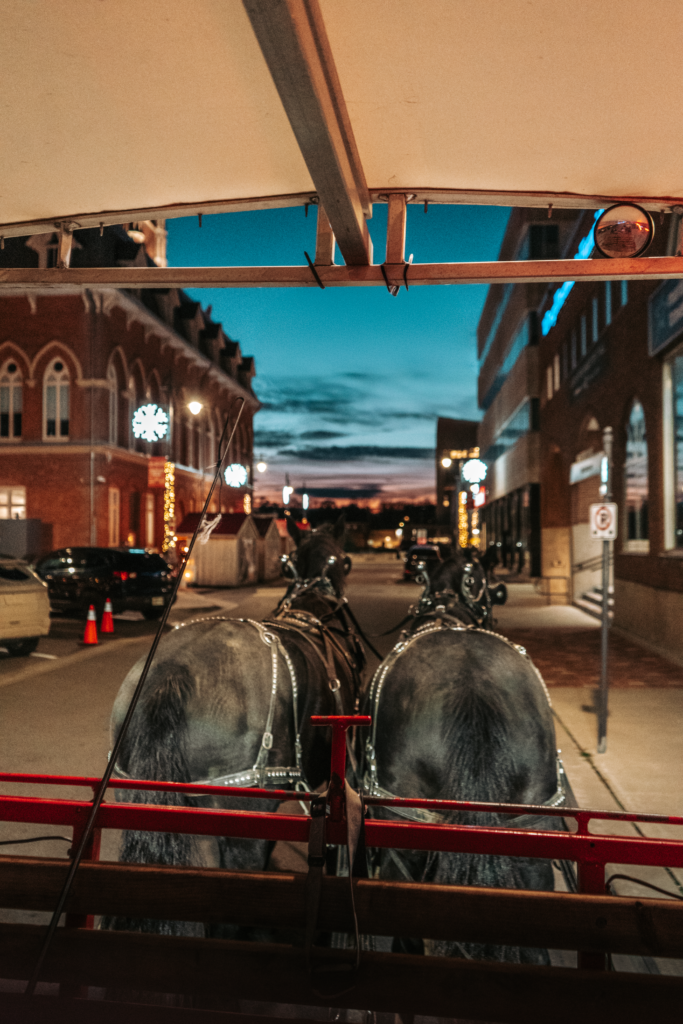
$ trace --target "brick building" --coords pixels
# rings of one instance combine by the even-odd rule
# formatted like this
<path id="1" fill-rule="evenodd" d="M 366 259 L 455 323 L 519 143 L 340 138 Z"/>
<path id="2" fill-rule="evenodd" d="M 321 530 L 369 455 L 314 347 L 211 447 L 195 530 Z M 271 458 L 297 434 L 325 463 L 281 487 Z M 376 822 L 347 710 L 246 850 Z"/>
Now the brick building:
<path id="1" fill-rule="evenodd" d="M 251 511 L 254 414 L 260 405 L 252 390 L 254 364 L 200 306 L 179 289 L 137 291 L 75 288 L 71 290 L 4 293 L 0 300 L 0 518 L 27 518 L 41 520 L 41 550 L 68 545 L 137 546 L 166 551 L 176 525 L 188 513 L 201 508 L 209 485 L 225 417 L 235 413 L 241 397 L 246 403 L 228 461 L 232 468 L 213 503 L 225 511 Z M 165 264 L 163 221 L 129 227 L 76 232 L 72 265 Z M 8 239 L 0 256 L 0 266 L 48 266 L 54 259 L 57 237 L 37 236 L 30 239 Z M 133 415 L 144 406 L 154 406 L 164 436 L 152 442 L 134 434 Z M 162 474 L 148 472 L 154 455 Z"/>
<path id="2" fill-rule="evenodd" d="M 618 537 L 614 545 L 614 625 L 665 653 L 683 660 L 683 640 L 680 627 L 683 616 L 683 285 L 676 281 L 577 283 L 564 296 L 557 287 L 548 289 L 541 326 L 539 365 L 541 381 L 540 420 L 541 513 L 544 583 L 553 599 L 585 603 L 599 582 L 600 541 L 590 539 L 587 506 L 600 500 L 602 432 L 607 425 L 614 429 L 613 499 L 619 506 Z M 655 240 L 647 255 L 676 253 L 680 245 L 679 217 L 657 218 Z M 577 236 L 590 238 L 595 214 L 588 212 L 576 217 Z"/>
<path id="3" fill-rule="evenodd" d="M 479 429 L 479 445 L 489 469 L 485 514 L 486 542 L 497 542 L 523 554 L 518 561 L 552 603 L 579 603 L 599 611 L 600 542 L 590 539 L 589 505 L 600 500 L 602 432 L 609 425 L 614 431 L 613 493 L 620 510 L 619 535 L 614 546 L 614 626 L 667 654 L 683 660 L 680 626 L 683 612 L 683 287 L 679 281 L 619 282 L 552 285 L 494 285 L 490 289 L 479 326 L 479 401 L 485 413 Z M 594 211 L 554 211 L 550 222 L 540 210 L 514 210 L 501 248 L 501 259 L 530 257 L 589 258 L 593 250 Z M 657 219 L 655 239 L 649 255 L 667 255 L 680 249 L 680 218 L 668 215 Z"/>

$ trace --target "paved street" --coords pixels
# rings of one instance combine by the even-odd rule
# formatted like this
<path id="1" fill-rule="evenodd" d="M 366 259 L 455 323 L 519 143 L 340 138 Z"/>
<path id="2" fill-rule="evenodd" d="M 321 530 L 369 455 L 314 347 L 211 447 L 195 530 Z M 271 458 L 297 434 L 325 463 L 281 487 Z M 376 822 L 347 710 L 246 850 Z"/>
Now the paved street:
<path id="1" fill-rule="evenodd" d="M 619 808 L 683 815 L 683 794 L 679 785 L 683 755 L 683 735 L 678 725 L 683 715 L 683 692 L 680 668 L 614 637 L 613 655 L 618 685 L 611 691 L 607 754 L 595 753 L 596 717 L 593 708 L 593 689 L 596 678 L 597 622 L 575 608 L 547 608 L 529 584 L 512 584 L 509 604 L 497 611 L 497 629 L 534 653 L 548 682 L 557 720 L 557 737 L 572 786 L 581 805 L 609 809 Z M 114 697 L 127 670 L 148 650 L 155 626 L 132 615 L 116 618 L 116 636 L 91 649 L 78 646 L 82 624 L 73 620 L 55 619 L 52 635 L 40 644 L 39 652 L 53 654 L 55 660 L 2 658 L 0 662 L 0 771 L 94 775 L 102 773 L 109 747 L 108 720 Z M 349 582 L 349 600 L 366 631 L 376 633 L 398 622 L 419 594 L 419 586 L 399 581 L 400 563 L 387 557 L 371 561 L 357 556 Z M 172 615 L 174 622 L 213 613 L 261 618 L 273 609 L 283 588 L 278 584 L 232 590 L 183 590 Z M 683 872 L 637 869 L 628 871 L 670 889 L 678 885 L 683 893 Z M 63 857 L 68 844 L 56 841 L 12 848 L 12 852 Z M 39 826 L 0 823 L 0 839 L 46 834 Z M 649 835 L 680 835 L 681 830 L 648 824 L 642 831 Z M 106 859 L 116 857 L 117 836 L 107 835 L 102 852 Z M 384 654 L 390 650 L 394 637 L 375 641 Z M 633 831 L 633 825 L 609 828 L 623 835 Z M 49 787 L 32 787 L 33 795 L 47 794 Z M 627 883 L 620 883 L 622 892 L 639 891 Z"/>

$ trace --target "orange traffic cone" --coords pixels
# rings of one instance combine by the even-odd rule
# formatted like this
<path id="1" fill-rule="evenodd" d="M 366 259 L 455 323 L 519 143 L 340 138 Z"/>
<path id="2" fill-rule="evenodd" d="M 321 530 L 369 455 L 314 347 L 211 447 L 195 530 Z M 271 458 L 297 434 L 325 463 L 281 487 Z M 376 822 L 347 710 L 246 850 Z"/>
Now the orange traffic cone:
<path id="1" fill-rule="evenodd" d="M 83 645 L 97 645 L 98 643 L 96 620 L 96 615 L 94 605 L 91 604 L 88 612 L 85 631 L 83 641 L 82 640 Z"/>
<path id="2" fill-rule="evenodd" d="M 110 598 L 107 598 L 105 603 L 104 610 L 101 622 L 100 631 L 103 633 L 112 634 L 114 633 L 113 610 Z"/>

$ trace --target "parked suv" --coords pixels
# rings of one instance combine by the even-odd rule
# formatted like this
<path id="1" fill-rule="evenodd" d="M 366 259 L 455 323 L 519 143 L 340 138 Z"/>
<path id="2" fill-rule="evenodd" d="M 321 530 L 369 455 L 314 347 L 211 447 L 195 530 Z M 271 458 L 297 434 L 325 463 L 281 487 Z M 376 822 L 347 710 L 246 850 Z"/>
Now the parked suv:
<path id="1" fill-rule="evenodd" d="M 45 584 L 24 561 L 8 556 L 0 555 L 0 646 L 4 647 L 11 655 L 28 656 L 36 650 L 40 637 L 49 634 L 50 624 L 48 590 Z"/>
<path id="2" fill-rule="evenodd" d="M 114 613 L 126 610 L 139 610 L 148 619 L 159 619 L 170 599 L 172 587 L 172 569 L 158 554 L 149 554 L 141 549 L 118 549 L 87 547 L 74 547 L 57 550 L 39 560 L 34 569 L 48 585 L 50 603 L 53 610 L 86 614 L 90 605 L 94 605 L 99 619 L 107 597 L 111 599 Z"/>

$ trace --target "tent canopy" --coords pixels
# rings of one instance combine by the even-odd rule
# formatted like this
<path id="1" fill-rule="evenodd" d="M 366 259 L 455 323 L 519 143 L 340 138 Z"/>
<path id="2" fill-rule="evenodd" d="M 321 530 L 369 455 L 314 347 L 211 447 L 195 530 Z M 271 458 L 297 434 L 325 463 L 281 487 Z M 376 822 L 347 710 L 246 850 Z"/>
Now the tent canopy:
<path id="1" fill-rule="evenodd" d="M 518 205 L 597 206 L 625 196 L 665 210 L 683 200 L 683 142 L 676 128 L 683 119 L 680 40 L 683 36 L 683 4 L 671 0 L 509 0 L 183 0 L 0 0 L 0 60 L 4 81 L 0 120 L 0 233 L 27 234 L 56 221 L 72 220 L 75 226 L 140 217 L 299 204 L 320 196 L 348 264 L 368 262 L 363 240 L 364 219 L 380 196 L 403 191 L 416 202 L 487 202 Z"/>

